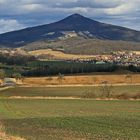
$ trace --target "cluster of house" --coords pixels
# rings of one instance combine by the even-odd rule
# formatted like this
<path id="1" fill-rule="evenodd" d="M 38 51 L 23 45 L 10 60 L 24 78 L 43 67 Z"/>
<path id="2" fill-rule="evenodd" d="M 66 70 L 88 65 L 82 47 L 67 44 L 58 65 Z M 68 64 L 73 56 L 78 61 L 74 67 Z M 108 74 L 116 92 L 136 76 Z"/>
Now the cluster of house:
<path id="1" fill-rule="evenodd" d="M 135 53 L 136 52 L 119 52 L 115 53 L 112 53 L 114 54 L 110 57 L 112 58 L 108 60 L 119 65 L 127 66 L 131 65 L 140 67 L 138 66 L 140 66 L 140 55 Z"/>
<path id="2" fill-rule="evenodd" d="M 140 53 L 133 52 L 127 51 L 120 51 L 118 52 L 113 52 L 112 54 L 108 55 L 96 55 L 92 57 L 88 58 L 86 58 L 66 60 L 64 61 L 67 61 L 72 62 L 70 61 L 85 63 L 101 64 L 110 63 L 120 65 L 127 66 L 131 65 L 140 67 Z M 22 54 L 26 55 L 28 54 L 24 51 L 19 49 L 12 50 L 8 49 L 1 49 L 0 52 L 0 54 L 8 54 L 13 55 Z"/>
<path id="3" fill-rule="evenodd" d="M 87 59 L 82 59 L 72 60 L 76 62 L 86 63 L 101 64 L 110 63 L 118 65 L 127 66 L 131 65 L 136 66 L 138 66 L 139 68 L 140 64 L 140 54 L 136 54 L 135 52 L 114 52 L 110 55 L 98 55 L 95 57 Z M 68 61 L 70 61 L 69 59 Z"/>
<path id="4" fill-rule="evenodd" d="M 6 48 L 8 49 L 2 48 L 4 49 L 0 49 L 0 54 L 5 54 L 6 56 L 6 54 L 11 56 L 20 55 L 27 55 L 27 52 L 23 50 L 19 49 L 10 49 Z"/>

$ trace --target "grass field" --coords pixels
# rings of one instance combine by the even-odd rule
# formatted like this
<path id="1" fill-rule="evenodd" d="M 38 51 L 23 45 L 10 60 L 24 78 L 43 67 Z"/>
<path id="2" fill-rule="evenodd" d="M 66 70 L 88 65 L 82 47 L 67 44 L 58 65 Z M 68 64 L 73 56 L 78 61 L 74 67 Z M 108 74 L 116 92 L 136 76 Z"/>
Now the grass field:
<path id="1" fill-rule="evenodd" d="M 106 140 L 117 140 L 115 139 L 122 140 L 139 140 L 140 136 L 140 128 L 139 130 L 140 122 L 140 105 L 139 101 L 97 101 L 89 100 L 91 101 L 83 100 L 27 100 L 20 99 L 16 100 L 6 99 L 0 99 L 0 119 L 5 128 L 6 133 L 11 134 L 9 135 L 19 136 L 28 140 L 81 140 L 85 139 Z"/>
<path id="2" fill-rule="evenodd" d="M 23 138 L 26 140 L 140 140 L 140 101 L 132 100 L 134 101 L 126 100 L 112 100 L 108 101 L 102 100 L 96 101 L 98 100 L 75 99 L 76 100 L 60 99 L 56 99 L 47 100 L 49 99 L 28 98 L 24 99 L 21 97 L 56 97 L 85 97 L 85 94 L 92 92 L 100 95 L 100 87 L 86 86 L 80 87 L 43 87 L 17 87 L 4 90 L 0 92 L 0 123 L 4 128 L 5 133 L 9 136 L 13 136 Z M 126 93 L 131 96 L 140 91 L 140 86 L 117 86 L 113 87 L 113 94 L 119 94 Z M 20 99 L 8 98 L 9 97 L 14 97 L 16 96 L 20 96 Z"/>
<path id="3" fill-rule="evenodd" d="M 30 51 L 29 54 L 36 56 L 46 55 L 47 56 L 52 56 L 50 57 L 56 59 L 60 60 L 60 59 L 64 60 L 73 59 L 73 60 L 80 59 L 91 59 L 92 57 L 92 59 L 98 56 L 94 55 L 82 55 L 78 54 L 80 55 L 76 54 L 78 55 L 74 54 L 67 54 L 60 51 L 54 51 L 50 49 L 44 49 L 40 50 Z"/>
<path id="4" fill-rule="evenodd" d="M 0 98 L 5 97 L 19 96 L 22 97 L 58 97 L 73 97 L 86 98 L 91 98 L 106 97 L 102 94 L 104 94 L 103 89 L 103 87 L 83 86 L 79 86 L 81 87 L 25 87 L 17 87 L 8 89 L 1 91 L 0 92 Z M 136 96 L 140 96 L 140 86 L 136 85 L 137 86 L 131 85 L 127 85 L 129 86 L 115 86 L 109 87 L 110 93 L 110 97 L 117 97 L 120 95 L 125 95 L 129 98 Z"/>

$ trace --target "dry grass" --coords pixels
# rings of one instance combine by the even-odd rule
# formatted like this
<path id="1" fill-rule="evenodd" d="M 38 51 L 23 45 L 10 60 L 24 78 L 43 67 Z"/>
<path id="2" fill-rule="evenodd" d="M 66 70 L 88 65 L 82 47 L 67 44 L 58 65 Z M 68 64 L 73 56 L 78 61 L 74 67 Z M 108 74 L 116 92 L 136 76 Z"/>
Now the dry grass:
<path id="1" fill-rule="evenodd" d="M 140 55 L 140 51 L 132 51 L 138 55 Z"/>
<path id="2" fill-rule="evenodd" d="M 139 84 L 140 82 L 140 74 L 132 74 L 131 77 L 132 77 L 131 79 L 127 78 L 127 75 L 92 75 L 76 76 L 64 76 L 64 78 L 60 80 L 58 80 L 58 77 L 53 77 L 49 78 L 47 77 L 43 77 L 39 78 L 41 77 L 28 78 L 24 78 L 23 82 L 24 84 L 39 85 L 43 85 L 41 86 L 48 85 L 74 85 L 78 84 L 85 85 L 91 85 L 100 84 L 104 82 L 105 81 L 109 83 L 110 84 Z"/>
<path id="3" fill-rule="evenodd" d="M 0 140 L 26 140 L 24 139 L 19 137 L 15 137 L 7 135 L 4 131 L 4 128 L 2 124 L 0 122 Z"/>
<path id="4" fill-rule="evenodd" d="M 43 55 L 47 55 L 50 56 L 55 59 L 61 59 L 65 60 L 70 59 L 88 59 L 95 58 L 98 56 L 96 55 L 87 55 L 73 54 L 67 54 L 60 51 L 55 51 L 51 49 L 39 49 L 41 50 L 30 51 L 29 54 L 37 56 Z"/>
<path id="5" fill-rule="evenodd" d="M 136 100 L 140 99 L 140 93 L 132 94 L 127 93 L 124 93 L 120 94 L 113 96 L 113 98 L 116 97 L 114 98 L 126 100 L 131 99 L 135 99 Z"/>
<path id="6" fill-rule="evenodd" d="M 73 37 L 68 39 L 53 41 L 39 41 L 28 44 L 25 46 L 23 47 L 27 50 L 29 51 L 31 50 L 52 48 L 50 49 L 58 49 L 62 48 L 65 53 L 74 54 L 91 54 L 89 55 L 103 54 L 105 53 L 110 54 L 110 52 L 115 51 L 121 51 L 125 50 L 134 51 L 139 51 L 140 49 L 139 47 L 140 45 L 139 43 L 123 41 L 111 41 L 107 40 L 91 39 L 85 39 L 81 37 Z"/>

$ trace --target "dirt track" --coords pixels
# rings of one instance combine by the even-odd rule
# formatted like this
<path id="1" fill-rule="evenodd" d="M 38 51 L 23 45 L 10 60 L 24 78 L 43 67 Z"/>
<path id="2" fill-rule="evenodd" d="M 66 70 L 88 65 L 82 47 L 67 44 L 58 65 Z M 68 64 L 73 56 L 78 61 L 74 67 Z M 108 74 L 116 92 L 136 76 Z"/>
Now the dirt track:
<path id="1" fill-rule="evenodd" d="M 12 87 L 2 87 L 1 89 L 0 87 L 0 91 L 6 90 L 10 88 L 14 88 Z"/>
<path id="2" fill-rule="evenodd" d="M 102 86 L 102 84 L 90 85 L 77 84 L 65 85 L 47 85 L 33 84 L 25 84 L 23 85 L 18 85 L 21 87 L 53 87 L 51 88 L 55 87 L 53 88 L 58 87 L 83 87 L 81 86 L 88 87 L 98 87 Z M 128 85 L 133 86 L 133 85 L 136 86 L 136 85 L 140 86 L 140 83 L 135 83 L 137 84 L 110 84 L 113 86 L 130 86 Z"/>
<path id="3" fill-rule="evenodd" d="M 0 140 L 26 140 L 21 138 L 10 136 L 9 136 L 3 132 L 0 132 Z"/>
<path id="4" fill-rule="evenodd" d="M 39 99 L 44 100 L 96 100 L 98 101 L 103 100 L 107 100 L 107 101 L 111 100 L 109 101 L 114 100 L 119 100 L 121 99 L 113 98 L 90 98 L 92 99 L 88 98 L 84 98 L 72 97 L 44 97 L 40 96 L 32 97 L 22 96 L 24 97 L 18 96 L 11 96 L 13 97 L 9 97 L 9 99 L 28 99 L 35 100 Z M 140 101 L 140 99 L 136 99 L 130 98 L 131 99 L 126 99 L 129 100 L 136 101 Z"/>

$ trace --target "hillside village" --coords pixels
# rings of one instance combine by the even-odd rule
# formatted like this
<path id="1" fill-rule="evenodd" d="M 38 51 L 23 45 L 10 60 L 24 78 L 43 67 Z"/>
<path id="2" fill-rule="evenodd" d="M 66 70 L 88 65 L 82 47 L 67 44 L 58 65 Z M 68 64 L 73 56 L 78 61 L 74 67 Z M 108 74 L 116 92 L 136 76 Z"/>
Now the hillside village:
<path id="1" fill-rule="evenodd" d="M 108 55 L 98 55 L 95 57 L 87 59 L 78 59 L 73 61 L 87 63 L 101 64 L 110 63 L 122 66 L 128 66 L 132 65 L 138 67 L 140 66 L 140 54 L 138 54 L 134 52 L 128 51 L 130 52 L 126 51 L 127 52 L 124 51 L 120 52 L 113 52 L 112 54 Z M 70 61 L 72 60 L 67 60 Z"/>
<path id="2" fill-rule="evenodd" d="M 77 58 L 77 60 L 75 56 L 75 58 L 67 59 L 59 59 L 60 61 L 64 60 L 65 61 L 71 61 L 87 63 L 101 64 L 110 63 L 123 66 L 128 66 L 132 65 L 138 67 L 140 66 L 140 53 L 131 51 L 119 51 L 117 52 L 113 52 L 108 55 L 95 55 L 94 57 L 84 58 Z M 27 56 L 31 55 L 30 53 L 22 49 L 1 49 L 0 51 L 0 55 L 3 54 L 13 56 L 20 55 Z M 58 59 L 54 57 L 56 56 L 53 57 L 54 60 L 58 60 Z"/>
<path id="3" fill-rule="evenodd" d="M 103 56 L 102 55 L 96 58 L 96 62 L 97 61 L 96 63 L 103 62 L 104 63 L 113 63 L 117 65 L 125 66 L 129 66 L 131 65 L 139 67 L 140 65 L 140 55 L 137 54 L 133 52 L 113 52 L 111 55 Z"/>

